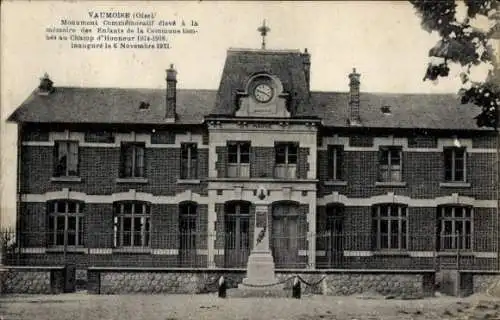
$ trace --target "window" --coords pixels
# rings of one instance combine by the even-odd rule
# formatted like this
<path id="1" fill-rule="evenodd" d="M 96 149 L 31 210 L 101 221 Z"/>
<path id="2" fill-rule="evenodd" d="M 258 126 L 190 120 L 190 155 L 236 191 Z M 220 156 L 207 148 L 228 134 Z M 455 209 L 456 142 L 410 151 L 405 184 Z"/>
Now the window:
<path id="1" fill-rule="evenodd" d="M 150 243 L 150 208 L 149 204 L 142 202 L 123 202 L 114 204 L 114 243 L 115 247 L 148 247 Z"/>
<path id="2" fill-rule="evenodd" d="M 451 148 L 444 148 L 444 155 L 445 177 L 445 181 L 454 182 L 466 182 L 466 152 L 465 148 L 459 148 L 453 147 Z"/>
<path id="3" fill-rule="evenodd" d="M 472 248 L 472 207 L 467 207 L 442 206 L 438 208 L 438 218 L 437 235 L 438 239 L 437 244 L 437 250 L 470 249 Z"/>
<path id="4" fill-rule="evenodd" d="M 144 144 L 130 143 L 123 143 L 121 151 L 121 178 L 140 178 L 144 177 Z"/>
<path id="5" fill-rule="evenodd" d="M 343 164 L 342 165 L 343 159 L 343 146 L 335 145 L 329 145 L 327 150 L 328 156 L 328 180 L 343 180 L 342 170 Z"/>
<path id="6" fill-rule="evenodd" d="M 381 147 L 379 155 L 379 181 L 384 182 L 401 182 L 402 178 L 402 153 L 400 147 Z"/>
<path id="7" fill-rule="evenodd" d="M 197 224 L 197 207 L 195 203 L 184 203 L 179 206 L 179 214 L 180 222 L 179 220 L 180 242 L 180 246 L 181 250 L 188 250 L 196 248 Z"/>
<path id="8" fill-rule="evenodd" d="M 78 141 L 55 141 L 55 160 L 54 177 L 74 176 L 78 176 Z"/>
<path id="9" fill-rule="evenodd" d="M 228 142 L 228 169 L 227 171 L 228 177 L 250 177 L 250 142 Z"/>
<path id="10" fill-rule="evenodd" d="M 84 246 L 84 234 L 83 219 L 84 219 L 82 211 L 83 207 L 82 203 L 74 201 L 53 201 L 48 203 L 48 246 Z"/>
<path id="11" fill-rule="evenodd" d="M 196 179 L 197 177 L 198 158 L 197 145 L 194 143 L 183 143 L 181 146 L 181 179 Z"/>
<path id="12" fill-rule="evenodd" d="M 277 143 L 275 146 L 275 177 L 280 178 L 296 178 L 296 167 L 298 159 L 298 143 Z"/>
<path id="13" fill-rule="evenodd" d="M 395 204 L 385 204 L 381 205 L 373 206 L 372 217 L 373 215 L 373 227 L 374 245 L 375 249 L 380 250 L 390 249 L 397 250 L 403 250 L 407 249 L 408 234 L 407 233 L 407 207 Z"/>

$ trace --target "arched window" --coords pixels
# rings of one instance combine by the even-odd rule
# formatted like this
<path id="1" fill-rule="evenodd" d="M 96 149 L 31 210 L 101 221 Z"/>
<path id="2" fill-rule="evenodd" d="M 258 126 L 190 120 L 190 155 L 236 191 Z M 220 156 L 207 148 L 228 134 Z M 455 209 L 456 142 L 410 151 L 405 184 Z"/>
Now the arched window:
<path id="1" fill-rule="evenodd" d="M 392 249 L 393 250 L 406 250 L 408 246 L 408 234 L 407 211 L 407 207 L 399 204 L 381 204 L 373 206 L 372 210 L 374 245 L 375 249 L 380 250 Z"/>
<path id="2" fill-rule="evenodd" d="M 47 206 L 48 218 L 48 224 L 47 228 L 48 232 L 48 246 L 84 246 L 84 227 L 83 204 L 82 202 L 69 200 L 57 200 L 48 202 Z"/>
<path id="3" fill-rule="evenodd" d="M 149 203 L 137 201 L 123 201 L 114 204 L 114 241 L 115 247 L 148 247 L 150 244 L 150 207 Z"/>
<path id="4" fill-rule="evenodd" d="M 197 222 L 197 207 L 196 203 L 189 202 L 179 204 L 179 229 L 181 241 L 181 249 L 196 249 Z"/>
<path id="5" fill-rule="evenodd" d="M 472 249 L 472 231 L 473 227 L 472 218 L 472 207 L 466 206 L 449 206 L 446 205 L 438 207 L 437 232 L 437 250 Z"/>

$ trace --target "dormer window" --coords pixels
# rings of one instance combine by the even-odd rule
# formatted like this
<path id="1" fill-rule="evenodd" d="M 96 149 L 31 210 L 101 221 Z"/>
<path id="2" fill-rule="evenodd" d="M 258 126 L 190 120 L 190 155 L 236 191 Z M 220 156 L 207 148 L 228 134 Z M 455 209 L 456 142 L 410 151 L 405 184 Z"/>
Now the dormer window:
<path id="1" fill-rule="evenodd" d="M 383 106 L 381 108 L 381 112 L 385 115 L 390 115 L 392 114 L 391 109 L 392 108 L 388 105 Z"/>
<path id="2" fill-rule="evenodd" d="M 141 101 L 139 105 L 139 109 L 141 110 L 145 110 L 149 109 L 150 105 L 148 102 L 142 101 Z"/>

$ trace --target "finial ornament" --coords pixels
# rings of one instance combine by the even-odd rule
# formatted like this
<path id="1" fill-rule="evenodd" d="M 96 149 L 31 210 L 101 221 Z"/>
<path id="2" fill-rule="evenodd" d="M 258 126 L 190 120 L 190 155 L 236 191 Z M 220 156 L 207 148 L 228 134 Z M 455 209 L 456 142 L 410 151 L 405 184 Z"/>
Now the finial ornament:
<path id="1" fill-rule="evenodd" d="M 260 33 L 262 37 L 262 49 L 266 49 L 266 45 L 265 38 L 267 34 L 270 30 L 270 28 L 266 26 L 266 21 L 264 18 L 263 22 L 262 26 L 261 26 L 257 29 Z"/>

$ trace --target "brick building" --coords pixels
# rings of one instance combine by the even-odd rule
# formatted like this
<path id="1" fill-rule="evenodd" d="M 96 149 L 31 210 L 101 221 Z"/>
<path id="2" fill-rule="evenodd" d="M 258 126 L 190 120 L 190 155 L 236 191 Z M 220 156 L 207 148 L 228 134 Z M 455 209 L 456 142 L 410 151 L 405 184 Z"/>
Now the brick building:
<path id="1" fill-rule="evenodd" d="M 19 124 L 18 239 L 17 262 L 29 264 L 56 264 L 73 261 L 81 269 L 91 266 L 116 266 L 244 268 L 254 243 L 255 203 L 265 201 L 269 208 L 270 243 L 277 268 L 332 269 L 427 269 L 458 262 L 465 269 L 498 269 L 498 230 L 496 168 L 496 137 L 493 131 L 477 128 L 474 119 L 476 109 L 459 101 L 455 95 L 397 94 L 377 94 L 360 92 L 361 75 L 354 70 L 346 79 L 346 92 L 314 92 L 310 90 L 310 55 L 307 51 L 228 49 L 218 91 L 177 89 L 178 74 L 172 65 L 167 71 L 165 90 L 58 87 L 47 76 L 9 119 Z"/>

